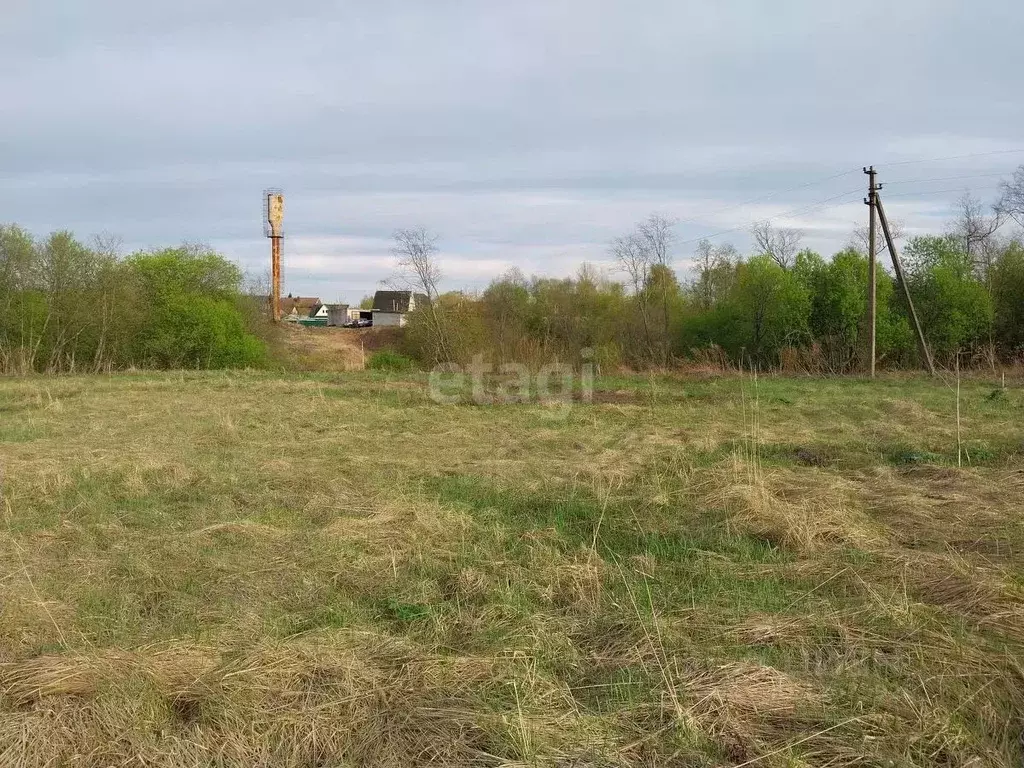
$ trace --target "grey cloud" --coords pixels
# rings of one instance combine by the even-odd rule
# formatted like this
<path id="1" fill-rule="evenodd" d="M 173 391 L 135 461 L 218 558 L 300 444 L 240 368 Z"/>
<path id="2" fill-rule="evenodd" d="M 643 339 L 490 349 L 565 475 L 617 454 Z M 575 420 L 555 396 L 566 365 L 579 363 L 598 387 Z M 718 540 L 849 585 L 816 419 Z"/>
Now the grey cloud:
<path id="1" fill-rule="evenodd" d="M 855 191 L 865 183 L 858 173 L 741 206 L 772 191 L 874 162 L 889 181 L 1011 171 L 1024 153 L 904 166 L 886 164 L 1023 147 L 1024 104 L 1013 95 L 1023 58 L 1017 39 L 1024 11 L 1014 0 L 993 0 L 983 9 L 950 0 L 850 3 L 736 1 L 723 3 L 556 0 L 517 3 L 431 2 L 177 2 L 7 0 L 0 35 L 0 88 L 4 94 L 0 139 L 0 219 L 18 221 L 38 232 L 65 226 L 80 232 L 119 231 L 131 246 L 155 246 L 185 239 L 210 241 L 253 270 L 264 269 L 266 245 L 260 238 L 259 193 L 264 186 L 284 186 L 293 262 L 286 275 L 290 289 L 356 298 L 379 281 L 389 233 L 397 226 L 422 223 L 442 233 L 451 284 L 479 284 L 489 267 L 516 262 L 527 272 L 568 273 L 583 259 L 605 260 L 607 239 L 653 209 L 679 218 L 680 262 L 692 251 L 691 240 L 729 228 L 732 241 L 746 247 L 745 227 L 755 216 L 781 214 L 851 190 L 838 206 L 795 217 L 808 231 L 808 242 L 828 252 L 842 245 L 863 211 Z M 900 215 L 911 227 L 935 226 L 950 199 L 926 195 L 898 199 Z M 997 177 L 963 180 L 983 195 L 992 195 Z M 937 186 L 919 183 L 900 190 L 932 192 Z"/>

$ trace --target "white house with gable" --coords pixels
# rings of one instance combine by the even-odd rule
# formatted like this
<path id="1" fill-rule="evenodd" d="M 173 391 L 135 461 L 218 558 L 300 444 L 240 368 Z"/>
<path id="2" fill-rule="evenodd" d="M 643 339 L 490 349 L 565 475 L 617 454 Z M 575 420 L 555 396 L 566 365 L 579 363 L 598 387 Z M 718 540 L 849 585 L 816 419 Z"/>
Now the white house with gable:
<path id="1" fill-rule="evenodd" d="M 375 293 L 372 310 L 374 327 L 400 327 L 406 324 L 407 315 L 418 307 L 424 306 L 428 301 L 427 295 L 410 291 L 388 291 L 380 290 Z"/>

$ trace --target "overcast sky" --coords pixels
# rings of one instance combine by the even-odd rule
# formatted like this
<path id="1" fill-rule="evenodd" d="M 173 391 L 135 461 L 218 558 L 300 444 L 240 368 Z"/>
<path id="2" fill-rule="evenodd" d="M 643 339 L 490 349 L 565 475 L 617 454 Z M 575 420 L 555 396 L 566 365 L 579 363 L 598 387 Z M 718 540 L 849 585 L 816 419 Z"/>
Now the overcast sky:
<path id="1" fill-rule="evenodd" d="M 398 227 L 423 225 L 439 233 L 446 287 L 476 287 L 513 265 L 528 274 L 567 275 L 583 261 L 609 266 L 608 241 L 654 210 L 678 220 L 675 260 L 684 277 L 697 238 L 731 229 L 713 239 L 748 249 L 750 222 L 766 217 L 806 230 L 805 243 L 828 254 L 842 246 L 865 213 L 861 165 L 875 163 L 886 186 L 887 210 L 911 232 L 938 230 L 963 188 L 990 201 L 1000 180 L 1024 159 L 1024 105 L 1019 84 L 1024 65 L 1024 4 L 1020 0 L 694 1 L 529 0 L 324 2 L 297 0 L 0 0 L 0 222 L 17 222 L 38 234 L 68 227 L 85 239 L 102 232 L 121 235 L 126 250 L 205 241 L 254 272 L 268 272 L 269 244 L 261 237 L 261 189 L 280 186 L 286 192 L 285 291 L 355 301 L 393 273 L 389 236 Z"/>

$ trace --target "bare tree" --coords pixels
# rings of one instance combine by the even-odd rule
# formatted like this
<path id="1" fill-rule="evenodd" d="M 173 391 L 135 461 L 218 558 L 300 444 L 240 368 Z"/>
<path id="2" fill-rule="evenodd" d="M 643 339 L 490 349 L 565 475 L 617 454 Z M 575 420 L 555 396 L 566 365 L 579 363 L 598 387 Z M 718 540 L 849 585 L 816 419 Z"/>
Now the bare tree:
<path id="1" fill-rule="evenodd" d="M 641 318 L 647 351 L 651 358 L 660 358 L 664 365 L 668 360 L 670 321 L 669 280 L 658 281 L 661 296 L 655 296 L 652 291 L 655 287 L 652 277 L 662 271 L 671 273 L 671 247 L 675 240 L 674 221 L 655 213 L 636 225 L 632 233 L 613 239 L 611 247 L 612 254 L 626 274 L 633 291 Z M 652 309 L 655 301 L 660 298 L 662 309 L 662 337 L 657 343 L 654 339 Z"/>
<path id="2" fill-rule="evenodd" d="M 391 253 L 396 259 L 400 271 L 399 279 L 408 289 L 427 295 L 428 299 L 435 300 L 439 294 L 438 287 L 442 274 L 436 258 L 438 236 L 421 227 L 407 229 L 398 229 L 393 234 L 394 244 L 391 249 Z"/>
<path id="3" fill-rule="evenodd" d="M 621 268 L 626 274 L 630 285 L 634 293 L 639 294 L 646 283 L 651 268 L 646 247 L 635 231 L 613 239 L 611 245 L 611 253 Z"/>
<path id="4" fill-rule="evenodd" d="M 699 273 L 708 271 L 714 266 L 716 259 L 714 245 L 707 239 L 701 239 L 696 246 L 694 260 Z"/>
<path id="5" fill-rule="evenodd" d="M 662 267 L 666 275 L 671 275 L 671 260 L 670 251 L 675 239 L 674 226 L 676 222 L 656 213 L 637 225 L 637 231 L 648 250 L 653 267 Z M 663 363 L 667 364 L 668 360 L 670 329 L 670 303 L 669 298 L 670 280 L 664 279 L 660 281 L 663 327 Z"/>
<path id="6" fill-rule="evenodd" d="M 653 358 L 654 353 L 649 306 L 649 297 L 645 290 L 652 266 L 648 252 L 642 238 L 634 231 L 616 238 L 611 242 L 611 252 L 621 268 L 626 274 L 635 299 L 640 316 L 643 332 L 643 339 L 648 357 Z"/>
<path id="7" fill-rule="evenodd" d="M 770 220 L 765 220 L 755 224 L 751 229 L 758 255 L 767 255 L 785 269 L 792 266 L 802 237 L 802 232 L 796 229 L 788 228 L 774 228 Z"/>
<path id="8" fill-rule="evenodd" d="M 94 251 L 103 256 L 114 259 L 119 258 L 123 251 L 123 238 L 119 235 L 108 232 L 102 232 L 93 236 L 92 241 Z"/>
<path id="9" fill-rule="evenodd" d="M 1024 227 L 1024 164 L 1014 172 L 1012 180 L 1001 182 L 1001 196 L 996 206 L 997 215 L 1012 218 L 1019 226 Z"/>
<path id="10" fill-rule="evenodd" d="M 869 250 L 869 226 L 865 224 L 855 228 L 848 245 L 866 254 Z M 875 239 L 875 252 L 877 257 L 881 257 L 888 252 L 888 245 L 880 226 L 876 226 Z M 889 219 L 888 223 L 894 242 L 901 241 L 905 235 L 905 230 L 901 221 Z"/>
<path id="11" fill-rule="evenodd" d="M 993 267 L 999 257 L 1000 244 L 996 234 L 1009 215 L 1003 209 L 1003 199 L 996 204 L 991 215 L 986 212 L 984 204 L 969 191 L 965 191 L 963 195 L 957 200 L 958 216 L 953 225 L 953 235 L 963 242 L 967 258 L 976 276 L 984 282 L 990 294 L 993 289 Z M 992 370 L 995 371 L 996 358 L 994 330 L 990 323 L 988 330 L 989 340 L 987 352 Z"/>
<path id="12" fill-rule="evenodd" d="M 437 257 L 438 250 L 437 246 L 438 236 L 421 227 L 396 230 L 393 235 L 394 244 L 391 250 L 392 255 L 396 257 L 399 270 L 399 274 L 396 281 L 415 293 L 421 293 L 427 297 L 426 316 L 430 334 L 433 338 L 440 362 L 454 363 L 448 333 L 439 301 L 440 293 L 439 289 L 442 273 Z"/>
<path id="13" fill-rule="evenodd" d="M 995 234 L 1004 222 L 1005 218 L 997 205 L 993 214 L 988 215 L 982 202 L 968 191 L 957 200 L 958 216 L 954 224 L 953 232 L 964 244 L 966 255 L 979 276 L 987 280 L 996 252 Z"/>
<path id="14" fill-rule="evenodd" d="M 675 238 L 673 228 L 676 222 L 659 214 L 655 213 L 637 225 L 636 230 L 644 244 L 649 255 L 650 262 L 654 265 L 669 266 L 671 259 L 670 250 Z"/>
<path id="15" fill-rule="evenodd" d="M 693 287 L 698 301 L 704 309 L 709 309 L 715 302 L 724 286 L 721 278 L 738 259 L 738 254 L 734 246 L 727 244 L 715 247 L 708 239 L 701 239 L 696 247 L 694 259 L 697 273 L 697 279 Z"/>

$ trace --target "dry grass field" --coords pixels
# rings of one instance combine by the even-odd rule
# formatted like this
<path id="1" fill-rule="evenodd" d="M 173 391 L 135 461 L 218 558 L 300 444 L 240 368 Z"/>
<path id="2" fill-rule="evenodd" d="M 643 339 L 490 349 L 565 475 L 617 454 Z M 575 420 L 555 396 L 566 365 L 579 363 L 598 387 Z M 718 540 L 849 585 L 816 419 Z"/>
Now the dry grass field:
<path id="1" fill-rule="evenodd" d="M 539 405 L 438 405 L 427 397 L 426 376 L 355 372 L 330 374 L 182 373 L 0 380 L 0 454 L 3 488 L 0 535 L 0 766 L 565 766 L 1021 766 L 1024 749 L 1024 389 L 975 378 L 963 384 L 959 462 L 954 387 L 917 378 L 857 380 L 634 377 L 600 379 L 593 403 L 577 403 L 567 414 Z"/>

